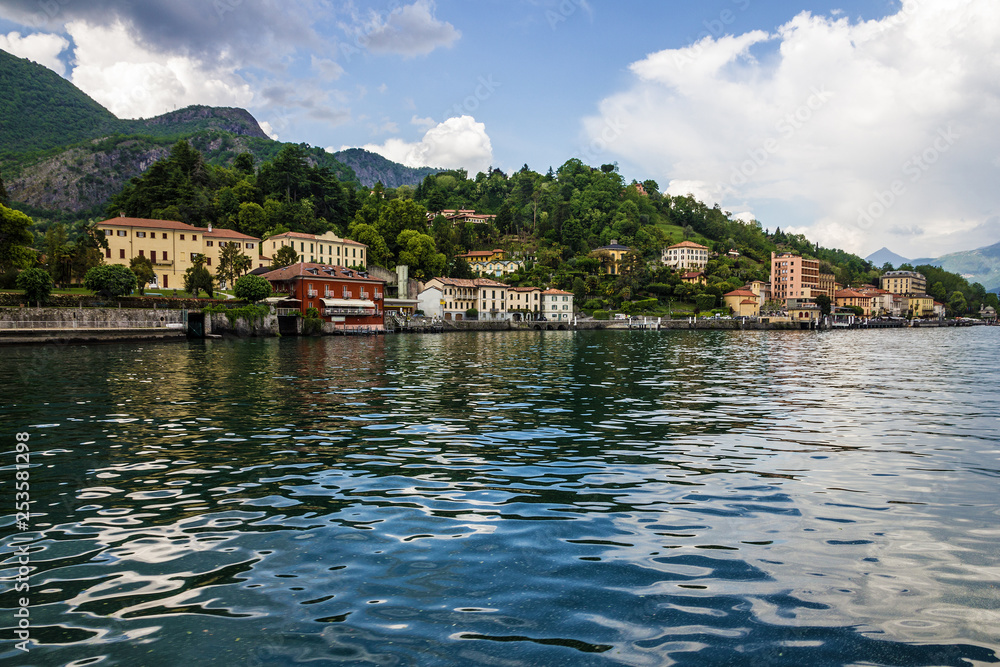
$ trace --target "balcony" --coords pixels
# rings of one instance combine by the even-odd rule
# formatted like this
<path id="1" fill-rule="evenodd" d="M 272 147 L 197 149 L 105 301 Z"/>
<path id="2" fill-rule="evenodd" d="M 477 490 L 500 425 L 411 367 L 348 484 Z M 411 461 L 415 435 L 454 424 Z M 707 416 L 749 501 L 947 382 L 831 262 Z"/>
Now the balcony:
<path id="1" fill-rule="evenodd" d="M 312 298 L 318 297 L 318 293 L 315 289 L 311 289 L 307 291 L 307 297 Z"/>
<path id="2" fill-rule="evenodd" d="M 173 266 L 174 262 L 171 260 L 158 259 L 151 262 L 153 266 Z"/>

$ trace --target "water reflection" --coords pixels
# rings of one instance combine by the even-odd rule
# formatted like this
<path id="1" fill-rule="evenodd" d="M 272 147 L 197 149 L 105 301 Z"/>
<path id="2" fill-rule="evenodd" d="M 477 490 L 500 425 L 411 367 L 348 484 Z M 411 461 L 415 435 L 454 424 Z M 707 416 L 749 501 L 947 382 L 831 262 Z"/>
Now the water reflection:
<path id="1" fill-rule="evenodd" d="M 920 332 L 562 332 L 239 341 L 52 349 L 45 360 L 34 350 L 11 350 L 0 366 L 5 422 L 32 432 L 32 633 L 38 665 L 100 660 L 107 664 L 284 664 L 344 662 L 391 664 L 744 664 L 961 664 L 998 661 L 996 447 L 1000 409 L 990 372 L 963 363 L 994 348 L 994 330 Z M 8 558 L 2 607 L 16 607 Z M 935 370 L 899 362 L 916 358 Z"/>

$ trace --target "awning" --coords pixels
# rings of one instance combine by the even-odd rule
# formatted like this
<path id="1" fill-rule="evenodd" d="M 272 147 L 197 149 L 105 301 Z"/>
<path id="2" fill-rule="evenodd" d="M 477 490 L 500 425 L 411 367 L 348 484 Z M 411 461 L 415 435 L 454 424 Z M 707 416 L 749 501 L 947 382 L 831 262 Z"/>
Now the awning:
<path id="1" fill-rule="evenodd" d="M 372 301 L 368 300 L 352 299 L 328 299 L 324 298 L 320 299 L 324 306 L 330 308 L 365 308 L 372 309 L 376 308 L 376 304 Z"/>
<path id="2" fill-rule="evenodd" d="M 300 300 L 290 297 L 269 297 L 264 299 L 264 303 L 273 304 L 284 302 L 292 302 L 299 303 Z"/>

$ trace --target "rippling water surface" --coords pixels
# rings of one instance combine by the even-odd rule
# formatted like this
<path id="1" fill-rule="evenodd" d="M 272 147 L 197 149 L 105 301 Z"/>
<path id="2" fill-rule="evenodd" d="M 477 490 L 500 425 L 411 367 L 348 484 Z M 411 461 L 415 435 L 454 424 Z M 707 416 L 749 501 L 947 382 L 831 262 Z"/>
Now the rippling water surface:
<path id="1" fill-rule="evenodd" d="M 0 362 L 4 456 L 1 624 L 4 640 L 14 637 L 14 542 L 30 544 L 31 651 L 26 654 L 3 642 L 0 662 L 30 665 L 526 665 L 801 664 L 962 665 L 1000 662 L 1000 395 L 995 361 L 1000 329 L 851 332 L 507 332 L 411 337 L 293 339 L 6 349 Z M 30 432 L 32 531 L 17 533 L 13 516 L 14 436 L 16 431 Z"/>

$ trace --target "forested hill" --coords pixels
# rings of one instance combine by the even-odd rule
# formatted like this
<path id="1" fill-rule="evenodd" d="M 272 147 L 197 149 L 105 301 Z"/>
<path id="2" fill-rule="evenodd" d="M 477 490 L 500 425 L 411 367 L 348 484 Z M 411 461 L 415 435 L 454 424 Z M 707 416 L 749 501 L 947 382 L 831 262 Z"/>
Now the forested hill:
<path id="1" fill-rule="evenodd" d="M 43 66 L 0 50 L 0 144 L 0 162 L 15 155 L 43 151 L 68 145 L 116 131 L 121 121 L 105 108 L 53 71 Z"/>

